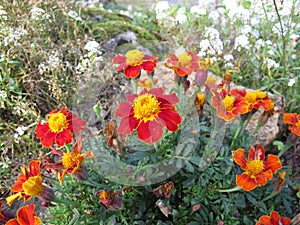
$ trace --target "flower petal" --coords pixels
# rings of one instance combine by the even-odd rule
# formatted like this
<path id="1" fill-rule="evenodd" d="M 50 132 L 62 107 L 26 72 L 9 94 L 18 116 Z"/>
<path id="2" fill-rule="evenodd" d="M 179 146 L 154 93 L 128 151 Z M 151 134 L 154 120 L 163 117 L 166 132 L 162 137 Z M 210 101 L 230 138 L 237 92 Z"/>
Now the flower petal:
<path id="1" fill-rule="evenodd" d="M 117 131 L 119 134 L 123 134 L 125 136 L 132 133 L 133 130 L 136 129 L 139 123 L 139 120 L 136 119 L 132 116 L 128 117 L 126 117 L 122 119 L 121 118 L 120 124 Z"/>
<path id="2" fill-rule="evenodd" d="M 72 135 L 71 131 L 68 129 L 64 129 L 64 130 L 56 135 L 56 140 L 55 140 L 58 145 L 60 146 L 64 146 L 66 144 L 70 144 L 72 141 L 73 136 Z"/>
<path id="3" fill-rule="evenodd" d="M 260 217 L 259 222 L 256 223 L 256 225 L 273 225 L 271 222 L 270 217 L 265 215 Z"/>
<path id="4" fill-rule="evenodd" d="M 49 130 L 48 132 L 44 134 L 45 135 L 41 137 L 40 141 L 43 146 L 47 147 L 51 147 L 53 143 L 54 143 L 56 138 L 56 134 L 52 132 Z"/>
<path id="5" fill-rule="evenodd" d="M 137 130 L 138 136 L 141 140 L 148 144 L 151 144 L 160 140 L 163 134 L 163 128 L 160 124 L 155 121 L 150 121 L 146 123 L 142 122 L 139 126 Z"/>
<path id="6" fill-rule="evenodd" d="M 42 138 L 45 134 L 46 133 L 50 130 L 49 126 L 47 122 L 46 123 L 42 123 L 40 121 L 37 125 L 36 130 L 36 137 L 38 138 Z"/>
<path id="7" fill-rule="evenodd" d="M 139 96 L 136 94 L 128 94 L 127 96 L 126 94 L 126 99 L 127 99 L 129 103 L 133 104 L 135 99 Z"/>
<path id="8" fill-rule="evenodd" d="M 237 165 L 238 164 L 241 168 L 241 169 L 245 170 L 246 169 L 247 161 L 244 155 L 244 149 L 237 149 L 233 154 L 233 159 Z"/>
<path id="9" fill-rule="evenodd" d="M 128 66 L 124 71 L 125 76 L 128 78 L 136 78 L 140 73 L 140 67 L 138 66 Z"/>
<path id="10" fill-rule="evenodd" d="M 149 94 L 151 94 L 157 96 L 163 95 L 164 90 L 162 89 L 164 88 L 151 88 L 153 89 L 149 90 Z"/>
<path id="11" fill-rule="evenodd" d="M 31 177 L 32 176 L 39 176 L 40 174 L 40 162 L 35 160 L 32 160 L 29 165 L 29 169 Z"/>
<path id="12" fill-rule="evenodd" d="M 118 55 L 113 58 L 113 62 L 111 63 L 116 64 L 121 64 L 126 62 L 126 57 L 125 57 L 121 55 Z"/>
<path id="13" fill-rule="evenodd" d="M 18 219 L 12 219 L 8 221 L 5 225 L 20 225 L 18 221 L 16 220 Z"/>
<path id="14" fill-rule="evenodd" d="M 265 162 L 265 170 L 271 170 L 274 175 L 277 171 L 278 170 L 282 168 L 282 165 L 278 156 L 271 154 L 270 153 L 267 157 L 267 160 Z"/>
<path id="15" fill-rule="evenodd" d="M 149 121 L 146 123 L 145 123 L 142 121 L 139 125 L 137 129 L 137 132 L 139 139 L 149 144 L 151 143 L 151 138 L 150 140 L 151 134 L 151 132 L 149 126 Z"/>
<path id="16" fill-rule="evenodd" d="M 30 205 L 25 206 L 21 208 L 20 208 L 17 214 L 18 219 L 17 219 L 20 225 L 26 224 L 27 225 L 37 225 L 41 223 L 36 223 L 34 222 L 39 220 L 35 220 L 35 216 L 37 218 L 34 212 L 34 210 L 35 206 L 32 204 Z"/>
<path id="17" fill-rule="evenodd" d="M 168 103 L 175 104 L 179 102 L 179 100 L 175 93 L 171 93 L 173 94 L 165 95 L 163 94 L 159 95 L 158 100 L 161 101 L 161 99 L 162 99 L 168 102 Z"/>
<path id="18" fill-rule="evenodd" d="M 164 110 L 158 114 L 158 117 L 164 120 L 166 126 L 168 130 L 174 132 L 178 130 L 178 128 L 177 124 L 179 124 L 181 123 L 181 119 L 180 115 L 172 110 Z"/>
<path id="19" fill-rule="evenodd" d="M 141 65 L 141 66 L 145 71 L 149 72 L 153 72 L 156 66 L 156 63 L 151 61 L 145 61 L 147 62 L 143 62 Z"/>
<path id="20" fill-rule="evenodd" d="M 251 178 L 248 174 L 244 173 L 240 175 L 236 175 L 236 182 L 237 186 L 241 187 L 244 191 L 250 191 L 256 188 L 257 186 L 257 184 L 254 178 Z"/>
<path id="21" fill-rule="evenodd" d="M 122 101 L 119 105 L 115 112 L 115 115 L 121 118 L 124 118 L 130 116 L 131 112 L 132 110 L 133 112 L 133 108 L 132 105 L 127 103 L 127 102 Z"/>

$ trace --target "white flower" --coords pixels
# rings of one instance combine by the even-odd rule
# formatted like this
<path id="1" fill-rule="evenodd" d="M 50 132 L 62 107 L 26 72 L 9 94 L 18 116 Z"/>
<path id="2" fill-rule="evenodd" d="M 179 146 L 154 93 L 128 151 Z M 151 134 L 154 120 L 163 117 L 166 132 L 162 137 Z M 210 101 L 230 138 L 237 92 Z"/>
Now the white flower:
<path id="1" fill-rule="evenodd" d="M 248 25 L 244 25 L 244 26 L 241 31 L 241 33 L 246 34 L 250 33 L 251 35 L 252 31 L 252 27 Z"/>
<path id="2" fill-rule="evenodd" d="M 187 20 L 186 11 L 185 7 L 182 7 L 178 9 L 175 19 L 175 21 L 179 23 L 180 24 L 182 24 L 186 22 Z"/>
<path id="3" fill-rule="evenodd" d="M 274 51 L 270 49 L 270 51 L 269 49 L 267 53 L 272 56 L 276 55 L 275 54 Z"/>
<path id="4" fill-rule="evenodd" d="M 0 10 L 0 18 L 3 20 L 7 20 L 7 12 L 1 9 Z"/>
<path id="5" fill-rule="evenodd" d="M 224 55 L 224 60 L 226 61 L 230 61 L 234 59 L 233 55 L 229 54 L 225 54 L 227 55 Z"/>
<path id="6" fill-rule="evenodd" d="M 220 17 L 219 13 L 216 11 L 211 11 L 209 14 L 209 18 L 215 21 L 219 19 Z"/>
<path id="7" fill-rule="evenodd" d="M 15 29 L 11 28 L 9 28 L 9 32 L 8 36 L 5 37 L 3 41 L 3 45 L 6 46 L 11 45 L 9 44 L 17 45 L 19 40 L 23 37 L 27 35 L 28 35 L 28 34 L 27 30 L 20 28 Z"/>
<path id="8" fill-rule="evenodd" d="M 44 10 L 40 8 L 32 8 L 30 12 L 31 15 L 31 19 L 34 20 L 39 20 L 46 17 L 44 17 L 45 15 L 45 10 Z M 47 15 L 46 18 L 49 17 L 49 15 Z"/>
<path id="9" fill-rule="evenodd" d="M 234 48 L 239 51 L 240 49 L 241 51 L 241 48 L 249 49 L 249 41 L 247 36 L 242 34 L 243 35 L 238 35 L 240 36 L 236 37 L 235 41 Z"/>
<path id="10" fill-rule="evenodd" d="M 82 19 L 78 14 L 78 13 L 72 10 L 70 10 L 67 15 L 73 19 L 77 21 L 82 21 Z"/>
<path id="11" fill-rule="evenodd" d="M 17 127 L 16 130 L 17 134 L 20 136 L 22 136 L 28 128 L 24 126 L 19 126 L 21 127 Z"/>
<path id="12" fill-rule="evenodd" d="M 167 11 L 170 7 L 168 1 L 160 1 L 156 3 L 155 8 L 154 8 L 157 14 Z"/>
<path id="13" fill-rule="evenodd" d="M 194 5 L 196 6 L 192 6 L 190 9 L 190 12 L 194 14 L 203 15 L 207 14 L 206 13 L 206 9 L 205 8 L 200 6 L 201 5 Z"/>
<path id="14" fill-rule="evenodd" d="M 100 45 L 97 41 L 91 40 L 93 41 L 89 41 L 85 44 L 84 49 L 90 52 L 97 52 L 100 46 Z"/>
<path id="15" fill-rule="evenodd" d="M 288 86 L 291 87 L 296 83 L 296 79 L 295 78 L 291 78 L 288 83 Z"/>
<path id="16" fill-rule="evenodd" d="M 278 64 L 275 60 L 271 59 L 268 58 L 267 61 L 268 67 L 271 68 L 278 68 L 279 66 L 279 62 Z"/>

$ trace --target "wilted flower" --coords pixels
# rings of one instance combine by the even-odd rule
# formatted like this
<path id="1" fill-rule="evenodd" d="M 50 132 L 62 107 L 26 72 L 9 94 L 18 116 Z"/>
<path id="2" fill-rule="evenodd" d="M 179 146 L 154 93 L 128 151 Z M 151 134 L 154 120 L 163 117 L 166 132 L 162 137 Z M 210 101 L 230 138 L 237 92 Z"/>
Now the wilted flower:
<path id="1" fill-rule="evenodd" d="M 155 194 L 159 194 L 164 196 L 166 198 L 170 198 L 171 194 L 171 192 L 174 188 L 174 183 L 172 181 L 168 181 L 170 182 L 164 183 L 158 187 L 154 189 L 153 188 L 153 193 Z"/>
<path id="2" fill-rule="evenodd" d="M 256 225 L 289 225 L 291 220 L 288 218 L 280 217 L 279 213 L 273 210 L 272 212 L 271 210 L 270 216 L 268 216 L 264 215 L 260 217 L 258 223 L 257 221 Z"/>
<path id="3" fill-rule="evenodd" d="M 263 146 L 258 145 L 255 149 L 252 145 L 248 154 L 248 161 L 245 157 L 244 153 L 245 153 L 244 149 L 237 149 L 233 154 L 233 158 L 235 162 L 241 167 L 241 169 L 245 171 L 242 175 L 236 175 L 236 184 L 244 190 L 246 191 L 250 191 L 254 189 L 258 186 L 262 186 L 266 185 L 267 181 L 272 179 L 274 174 L 282 167 L 282 165 L 278 156 L 271 154 L 268 155 L 267 160 L 265 160 L 265 154 Z"/>
<path id="4" fill-rule="evenodd" d="M 132 133 L 135 128 L 139 138 L 146 143 L 149 144 L 159 141 L 163 134 L 163 127 L 166 127 L 169 131 L 174 132 L 178 130 L 178 126 L 181 122 L 181 117 L 176 111 L 174 104 L 180 102 L 175 93 L 169 95 L 163 94 L 163 88 L 155 88 L 148 91 L 145 89 L 141 91 L 139 95 L 135 94 L 130 94 L 126 96 L 128 102 L 122 101 L 119 105 L 115 113 L 121 120 L 118 130 L 118 134 L 122 134 L 125 136 Z"/>
<path id="5" fill-rule="evenodd" d="M 114 193 L 113 191 L 109 190 L 108 191 L 104 190 L 100 190 L 95 193 L 95 196 L 99 194 L 99 204 L 100 204 L 107 210 L 109 209 L 113 210 L 117 210 L 122 207 L 122 200 L 117 196 L 120 195 L 122 192 L 123 194 L 124 189 L 128 188 L 125 186 L 120 190 Z"/>
<path id="6" fill-rule="evenodd" d="M 285 183 L 285 179 L 286 171 L 283 171 L 279 173 L 279 178 L 275 181 L 274 185 L 274 189 L 273 190 L 276 194 L 280 193 L 283 188 Z"/>
<path id="7" fill-rule="evenodd" d="M 212 105 L 217 111 L 217 116 L 225 120 L 225 121 L 229 121 L 233 119 L 240 114 L 244 114 L 248 112 L 248 104 L 246 100 L 240 95 L 235 95 L 234 93 L 236 92 L 230 92 L 227 94 L 225 89 L 223 89 L 218 93 L 216 90 L 212 89 L 213 96 L 212 99 Z"/>
<path id="8" fill-rule="evenodd" d="M 283 116 L 283 122 L 291 125 L 288 128 L 291 132 L 298 136 L 300 136 L 300 114 L 292 113 L 285 113 Z"/>
<path id="9" fill-rule="evenodd" d="M 70 174 L 78 180 L 86 180 L 88 175 L 87 173 L 88 173 L 86 166 L 82 163 L 85 158 L 90 158 L 94 157 L 92 152 L 91 151 L 83 153 L 81 153 L 83 146 L 82 141 L 82 137 L 78 135 L 73 151 L 69 152 L 62 152 L 58 150 L 54 149 L 52 150 L 52 154 L 55 154 L 61 157 L 61 162 L 56 163 L 52 163 L 44 162 L 43 168 L 58 170 L 59 170 L 58 174 L 58 178 L 60 183 L 60 185 L 62 185 L 62 181 L 64 177 L 66 174 Z"/>
<path id="10" fill-rule="evenodd" d="M 190 51 L 186 51 L 178 56 L 178 57 L 174 54 L 170 54 L 168 58 L 167 63 L 163 64 L 168 68 L 173 69 L 176 74 L 180 76 L 185 76 L 189 75 L 193 72 L 198 70 L 199 67 L 198 62 L 200 57 L 195 54 L 191 53 Z"/>
<path id="11" fill-rule="evenodd" d="M 18 198 L 19 199 L 24 198 L 25 203 L 26 202 L 32 198 L 33 196 L 37 196 L 42 200 L 45 202 L 50 202 L 55 198 L 54 193 L 52 189 L 42 184 L 42 177 L 40 171 L 40 162 L 34 160 L 30 162 L 28 169 L 24 168 L 26 167 L 20 166 L 20 167 L 23 173 L 18 176 L 18 179 L 12 187 L 11 189 L 14 193 L 13 195 L 6 198 L 7 202 L 8 205 L 11 206 L 14 200 Z"/>
<path id="12" fill-rule="evenodd" d="M 126 54 L 125 56 L 119 55 L 115 56 L 113 60 L 113 64 L 121 64 L 116 69 L 118 72 L 122 70 L 123 70 L 126 77 L 129 78 L 135 78 L 139 76 L 140 74 L 140 70 L 143 69 L 148 72 L 153 72 L 156 66 L 157 59 L 158 58 L 154 56 L 150 56 L 146 54 L 145 54 L 139 50 L 129 50 Z"/>
<path id="13" fill-rule="evenodd" d="M 61 146 L 71 143 L 73 138 L 73 134 L 77 133 L 85 128 L 86 125 L 85 122 L 76 115 L 69 112 L 63 107 L 60 112 L 56 109 L 49 113 L 47 122 L 42 121 L 37 124 L 36 131 L 36 137 L 40 139 L 42 145 L 46 147 L 51 147 L 54 142 Z"/>
<path id="14" fill-rule="evenodd" d="M 34 213 L 35 205 L 33 204 L 29 205 L 27 205 L 20 208 L 17 213 L 17 217 L 16 219 L 12 219 L 7 222 L 6 225 L 40 225 L 42 224 L 40 218 Z"/>

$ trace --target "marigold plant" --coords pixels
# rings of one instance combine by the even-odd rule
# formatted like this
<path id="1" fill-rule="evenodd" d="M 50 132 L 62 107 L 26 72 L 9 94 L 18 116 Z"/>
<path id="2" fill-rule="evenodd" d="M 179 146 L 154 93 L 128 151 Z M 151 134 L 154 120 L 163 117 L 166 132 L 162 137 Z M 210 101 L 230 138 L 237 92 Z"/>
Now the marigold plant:
<path id="1" fill-rule="evenodd" d="M 283 116 L 283 122 L 291 125 L 288 128 L 292 133 L 298 136 L 300 136 L 300 114 L 292 113 L 285 113 Z"/>

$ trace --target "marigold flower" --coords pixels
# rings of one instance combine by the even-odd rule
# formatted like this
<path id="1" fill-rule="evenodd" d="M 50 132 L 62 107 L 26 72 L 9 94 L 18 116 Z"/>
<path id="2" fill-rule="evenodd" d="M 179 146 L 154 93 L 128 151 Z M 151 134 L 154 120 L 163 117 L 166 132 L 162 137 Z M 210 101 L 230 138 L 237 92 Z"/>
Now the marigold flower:
<path id="1" fill-rule="evenodd" d="M 178 130 L 178 126 L 181 122 L 181 117 L 176 111 L 174 104 L 180 102 L 175 93 L 168 95 L 163 93 L 163 88 L 155 88 L 148 91 L 145 89 L 141 91 L 139 95 L 135 94 L 131 94 L 126 96 L 128 102 L 122 101 L 115 112 L 116 116 L 121 118 L 120 126 L 118 128 L 118 133 L 124 136 L 132 133 L 135 128 L 139 138 L 146 143 L 149 144 L 159 141 L 163 134 L 163 127 L 166 127 L 169 131 L 174 132 Z"/>
<path id="2" fill-rule="evenodd" d="M 17 213 L 17 217 L 16 219 L 12 219 L 7 222 L 6 225 L 38 225 L 42 224 L 40 218 L 34 213 L 35 205 L 33 204 L 29 205 L 27 205 L 20 208 Z"/>
<path id="3" fill-rule="evenodd" d="M 124 189 L 128 187 L 125 186 L 120 190 L 114 193 L 113 191 L 109 190 L 108 191 L 104 190 L 100 190 L 95 193 L 95 196 L 99 194 L 99 204 L 101 204 L 106 210 L 110 209 L 113 210 L 117 210 L 122 207 L 122 200 L 117 196 L 120 195 L 122 192 L 123 194 Z"/>
<path id="4" fill-rule="evenodd" d="M 18 179 L 12 187 L 11 189 L 14 193 L 13 195 L 6 198 L 7 202 L 8 205 L 11 206 L 14 200 L 18 198 L 19 199 L 24 198 L 25 203 L 26 202 L 32 198 L 33 196 L 37 196 L 46 202 L 52 202 L 50 201 L 54 199 L 54 193 L 52 189 L 42 184 L 42 177 L 40 171 L 40 162 L 34 160 L 30 162 L 28 169 L 27 169 L 22 166 L 20 166 L 21 169 L 23 173 L 18 176 Z"/>
<path id="5" fill-rule="evenodd" d="M 168 181 L 170 182 L 164 183 L 157 188 L 153 189 L 153 193 L 155 194 L 159 194 L 164 196 L 166 198 L 170 198 L 171 194 L 171 192 L 174 188 L 174 183 L 172 181 Z"/>
<path id="6" fill-rule="evenodd" d="M 213 93 L 212 100 L 212 105 L 215 109 L 216 107 L 218 117 L 222 118 L 226 121 L 230 121 L 240 114 L 244 114 L 248 112 L 248 104 L 246 100 L 242 96 L 238 94 L 236 95 L 234 90 L 230 92 L 227 94 L 225 89 L 222 89 L 219 94 L 216 90 L 212 89 L 211 88 L 212 95 Z"/>
<path id="7" fill-rule="evenodd" d="M 57 150 L 53 148 L 52 150 L 52 154 L 55 154 L 61 157 L 61 162 L 56 163 L 52 163 L 44 162 L 43 168 L 51 169 L 55 170 L 59 170 L 58 174 L 58 178 L 60 183 L 60 185 L 62 185 L 62 181 L 65 175 L 67 174 L 71 174 L 78 180 L 86 180 L 88 175 L 87 174 L 87 169 L 85 165 L 83 164 L 83 160 L 86 158 L 90 158 L 94 157 L 92 152 L 91 151 L 83 153 L 81 153 L 82 151 L 83 146 L 82 141 L 82 137 L 78 135 L 73 151 L 69 152 L 64 152 Z"/>
<path id="8" fill-rule="evenodd" d="M 139 76 L 141 68 L 148 72 L 153 72 L 156 66 L 157 61 L 158 63 L 157 57 L 153 56 L 150 56 L 145 54 L 139 50 L 129 50 L 126 54 L 125 56 L 119 55 L 115 56 L 113 60 L 113 64 L 121 64 L 116 69 L 117 72 L 123 70 L 126 77 L 129 78 L 135 78 Z"/>
<path id="9" fill-rule="evenodd" d="M 68 144 L 72 142 L 73 134 L 77 133 L 85 128 L 86 125 L 85 122 L 76 115 L 69 112 L 63 107 L 60 112 L 58 110 L 54 110 L 48 114 L 48 118 L 47 122 L 38 122 L 36 129 L 36 137 L 40 140 L 42 145 L 46 147 L 51 147 L 54 142 L 61 146 Z"/>
<path id="10" fill-rule="evenodd" d="M 168 58 L 167 63 L 163 64 L 168 68 L 173 69 L 176 74 L 180 76 L 185 76 L 189 75 L 193 72 L 198 70 L 199 69 L 199 65 L 198 62 L 200 57 L 195 54 L 191 53 L 190 51 L 186 51 L 186 52 L 179 55 L 178 57 L 174 54 L 170 54 Z"/>
<path id="11" fill-rule="evenodd" d="M 283 122 L 289 124 L 291 124 L 288 128 L 291 132 L 298 136 L 300 136 L 300 114 L 292 113 L 285 113 L 283 116 Z"/>
<path id="12" fill-rule="evenodd" d="M 256 225 L 289 225 L 291 220 L 288 218 L 280 217 L 279 213 L 273 210 L 272 212 L 271 210 L 270 216 L 268 216 L 264 215 L 260 217 L 258 223 L 257 221 Z"/>
<path id="13" fill-rule="evenodd" d="M 278 156 L 271 154 L 268 155 L 267 160 L 265 160 L 265 155 L 264 148 L 259 145 L 255 149 L 252 145 L 248 154 L 248 161 L 245 157 L 244 153 L 244 149 L 237 149 L 233 154 L 233 159 L 245 172 L 240 175 L 236 175 L 236 184 L 244 190 L 246 191 L 250 191 L 254 189 L 258 186 L 264 186 L 267 182 L 267 181 L 272 179 L 273 175 L 282 167 L 282 165 Z"/>
<path id="14" fill-rule="evenodd" d="M 139 80 L 138 81 L 138 86 L 142 87 L 143 88 L 147 88 L 145 89 L 150 90 L 152 87 L 153 89 L 151 80 L 146 78 L 147 79 Z M 153 82 L 155 84 L 157 84 L 158 80 L 159 79 L 154 79 Z"/>

